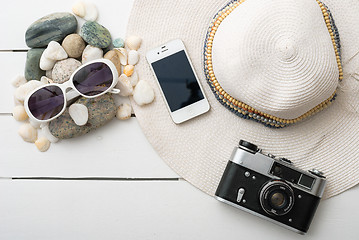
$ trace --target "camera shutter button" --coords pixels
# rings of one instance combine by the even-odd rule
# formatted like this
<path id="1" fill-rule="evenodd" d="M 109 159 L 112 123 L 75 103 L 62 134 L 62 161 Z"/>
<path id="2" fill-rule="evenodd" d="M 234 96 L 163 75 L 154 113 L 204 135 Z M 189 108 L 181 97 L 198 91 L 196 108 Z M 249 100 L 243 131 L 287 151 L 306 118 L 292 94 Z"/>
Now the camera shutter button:
<path id="1" fill-rule="evenodd" d="M 237 202 L 241 202 L 242 199 L 245 192 L 245 189 L 243 188 L 239 188 L 237 198 Z"/>

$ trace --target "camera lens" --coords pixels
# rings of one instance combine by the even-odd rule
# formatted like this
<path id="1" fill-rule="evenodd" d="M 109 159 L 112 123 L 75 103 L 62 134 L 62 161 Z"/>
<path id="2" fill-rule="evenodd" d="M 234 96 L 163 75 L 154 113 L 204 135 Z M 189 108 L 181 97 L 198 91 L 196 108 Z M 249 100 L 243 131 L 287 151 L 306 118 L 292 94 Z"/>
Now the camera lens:
<path id="1" fill-rule="evenodd" d="M 294 195 L 293 191 L 290 186 L 286 183 L 282 181 L 274 180 L 276 181 L 271 181 L 265 184 L 262 189 L 260 193 L 260 202 L 263 209 L 268 213 L 274 215 L 285 215 L 290 211 L 293 206 L 294 202 Z"/>

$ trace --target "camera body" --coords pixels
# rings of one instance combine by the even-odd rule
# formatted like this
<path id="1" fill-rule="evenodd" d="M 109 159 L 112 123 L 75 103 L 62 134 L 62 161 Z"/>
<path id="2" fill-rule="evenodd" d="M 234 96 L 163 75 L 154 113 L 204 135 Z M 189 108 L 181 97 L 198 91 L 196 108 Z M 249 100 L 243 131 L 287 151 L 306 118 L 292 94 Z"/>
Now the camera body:
<path id="1" fill-rule="evenodd" d="M 307 172 L 293 166 L 291 162 L 284 158 L 278 158 L 270 154 L 264 155 L 260 149 L 254 144 L 241 140 L 238 147 L 234 149 L 215 194 L 215 197 L 220 201 L 258 216 L 280 225 L 301 234 L 305 234 L 308 230 L 317 208 L 323 194 L 326 183 L 325 178 L 320 171 L 314 169 Z"/>

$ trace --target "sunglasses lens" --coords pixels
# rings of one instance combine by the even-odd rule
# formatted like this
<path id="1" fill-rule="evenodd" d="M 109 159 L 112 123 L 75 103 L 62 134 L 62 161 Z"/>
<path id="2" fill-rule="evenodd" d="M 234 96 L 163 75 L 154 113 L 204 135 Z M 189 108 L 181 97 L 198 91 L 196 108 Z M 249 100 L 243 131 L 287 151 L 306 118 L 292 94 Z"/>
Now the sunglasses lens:
<path id="1" fill-rule="evenodd" d="M 36 119 L 41 120 L 47 120 L 52 118 L 60 113 L 64 106 L 64 98 L 62 90 L 57 86 L 47 86 L 38 90 L 32 94 L 29 98 L 28 103 L 28 107 L 31 113 Z"/>
<path id="2" fill-rule="evenodd" d="M 74 85 L 77 90 L 81 93 L 86 96 L 95 96 L 100 94 L 109 89 L 113 82 L 113 76 L 112 72 L 110 68 L 107 64 L 103 63 L 92 63 L 82 68 L 74 75 L 73 80 Z"/>

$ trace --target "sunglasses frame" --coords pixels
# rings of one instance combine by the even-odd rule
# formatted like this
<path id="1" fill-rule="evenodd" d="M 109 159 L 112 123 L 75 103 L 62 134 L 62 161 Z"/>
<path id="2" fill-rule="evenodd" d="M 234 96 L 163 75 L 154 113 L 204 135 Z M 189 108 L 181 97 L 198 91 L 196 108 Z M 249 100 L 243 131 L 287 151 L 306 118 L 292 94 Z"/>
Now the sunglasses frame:
<path id="1" fill-rule="evenodd" d="M 110 60 L 106 59 L 97 59 L 92 61 L 91 61 L 82 65 L 72 73 L 69 80 L 65 82 L 60 84 L 56 83 L 46 84 L 35 89 L 28 94 L 25 99 L 24 105 L 26 112 L 31 119 L 37 122 L 41 123 L 45 123 L 53 120 L 61 115 L 65 110 L 67 106 L 67 102 L 79 96 L 82 96 L 86 98 L 93 98 L 98 97 L 107 93 L 110 92 L 114 94 L 119 94 L 120 90 L 114 88 L 118 82 L 118 72 L 114 64 Z M 76 74 L 78 72 L 83 68 L 94 63 L 105 63 L 110 69 L 112 73 L 113 79 L 111 86 L 103 92 L 96 95 L 90 96 L 85 95 L 80 92 L 75 87 L 73 82 L 73 78 Z M 49 86 L 56 86 L 60 88 L 63 94 L 64 98 L 64 105 L 62 109 L 58 114 L 51 118 L 45 120 L 41 120 L 34 117 L 29 108 L 28 102 L 31 96 L 38 90 Z M 66 91 L 70 88 L 70 91 Z"/>

